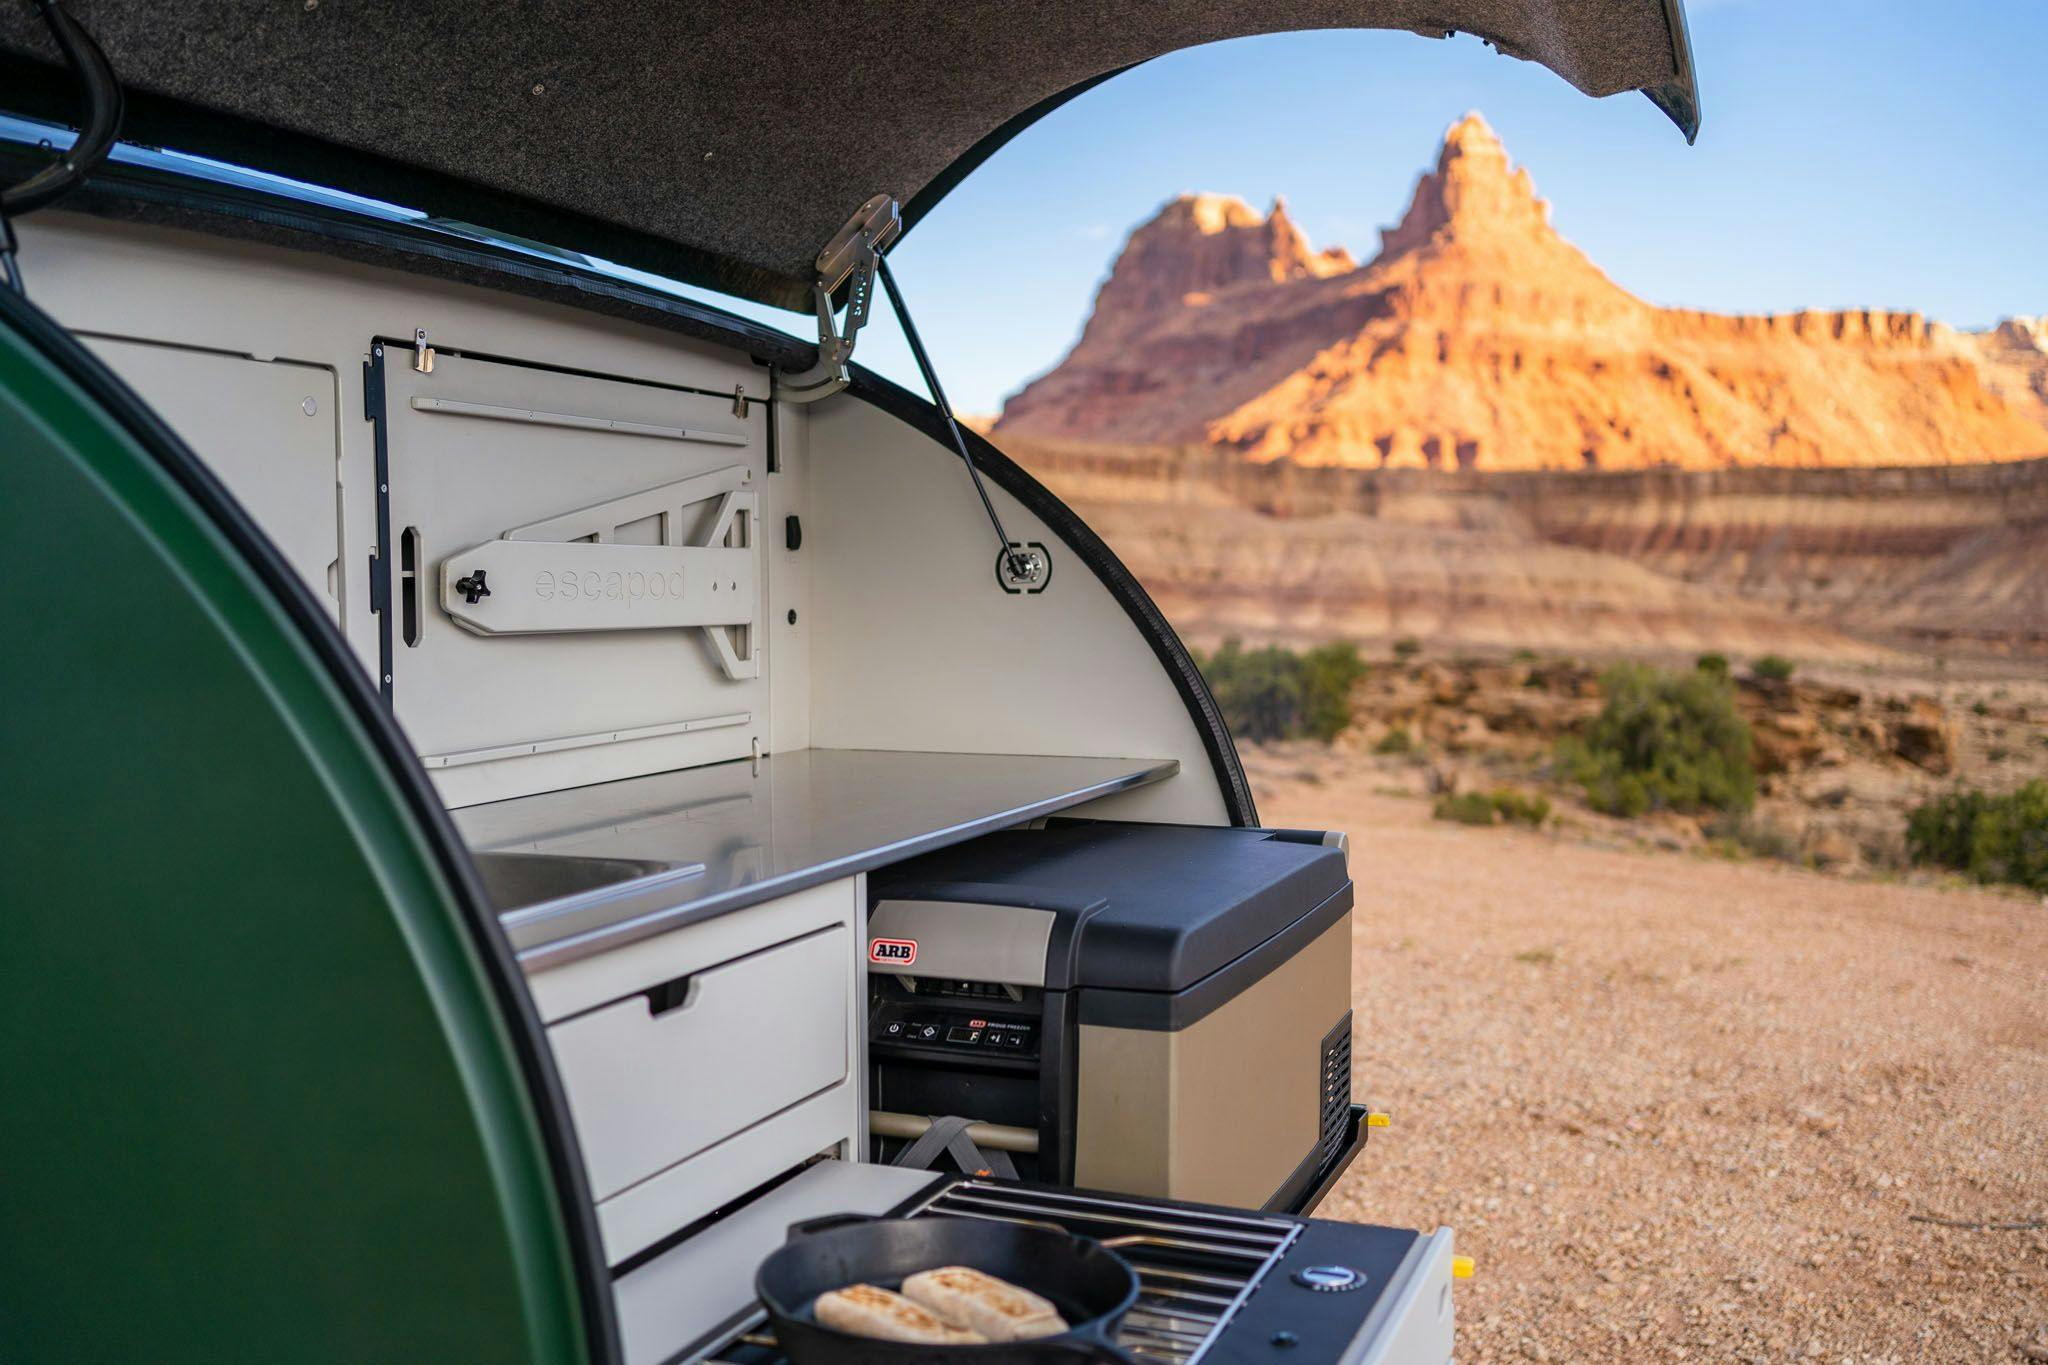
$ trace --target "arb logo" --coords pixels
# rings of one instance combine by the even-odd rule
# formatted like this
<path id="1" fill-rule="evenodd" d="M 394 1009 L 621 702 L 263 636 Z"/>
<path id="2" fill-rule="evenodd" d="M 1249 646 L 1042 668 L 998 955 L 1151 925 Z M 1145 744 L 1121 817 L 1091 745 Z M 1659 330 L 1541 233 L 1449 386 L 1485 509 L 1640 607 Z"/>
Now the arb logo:
<path id="1" fill-rule="evenodd" d="M 914 963 L 917 955 L 917 944 L 915 940 L 882 938 L 871 940 L 869 956 L 871 963 L 900 967 Z"/>

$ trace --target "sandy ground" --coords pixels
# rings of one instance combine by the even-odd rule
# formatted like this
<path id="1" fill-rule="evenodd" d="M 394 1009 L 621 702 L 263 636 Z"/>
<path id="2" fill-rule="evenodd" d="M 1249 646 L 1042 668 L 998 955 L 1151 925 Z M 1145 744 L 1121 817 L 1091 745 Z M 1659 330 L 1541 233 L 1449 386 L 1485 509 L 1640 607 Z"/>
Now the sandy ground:
<path id="1" fill-rule="evenodd" d="M 1265 823 L 1349 830 L 1360 905 L 1355 922 L 1356 1096 L 1393 1114 L 1320 1212 L 1401 1226 L 1452 1226 L 1478 1272 L 1459 1288 L 1460 1360 L 2048 1361 L 2048 1228 L 1962 1229 L 1914 1220 L 2048 1221 L 2048 904 L 2016 893 L 1841 879 L 1777 864 L 1595 847 L 1569 837 L 1436 823 L 1422 801 L 1376 793 L 1371 772 L 1311 778 L 1252 758 Z"/>

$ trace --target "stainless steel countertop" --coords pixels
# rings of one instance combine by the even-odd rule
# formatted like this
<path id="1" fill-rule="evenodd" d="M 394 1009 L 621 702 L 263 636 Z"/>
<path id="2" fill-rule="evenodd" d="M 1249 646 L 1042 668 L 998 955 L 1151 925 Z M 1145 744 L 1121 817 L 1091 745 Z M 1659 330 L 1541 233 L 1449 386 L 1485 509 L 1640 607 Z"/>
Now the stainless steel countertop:
<path id="1" fill-rule="evenodd" d="M 755 769 L 748 759 L 462 808 L 451 815 L 472 851 L 537 853 L 705 865 L 701 876 L 661 874 L 506 912 L 499 917 L 521 964 L 529 973 L 1171 776 L 1180 770 L 1176 760 L 813 749 L 770 756 Z"/>

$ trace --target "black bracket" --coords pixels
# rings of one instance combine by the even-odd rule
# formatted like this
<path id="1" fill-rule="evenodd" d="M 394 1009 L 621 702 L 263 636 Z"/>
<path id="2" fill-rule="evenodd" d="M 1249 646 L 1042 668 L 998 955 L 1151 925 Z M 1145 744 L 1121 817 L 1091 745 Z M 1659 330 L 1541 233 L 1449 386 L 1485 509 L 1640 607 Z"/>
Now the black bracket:
<path id="1" fill-rule="evenodd" d="M 997 581 L 1004 592 L 1013 595 L 1035 595 L 1043 592 L 1049 583 L 1052 569 L 1051 555 L 1042 542 L 1009 542 L 997 556 L 995 570 Z"/>

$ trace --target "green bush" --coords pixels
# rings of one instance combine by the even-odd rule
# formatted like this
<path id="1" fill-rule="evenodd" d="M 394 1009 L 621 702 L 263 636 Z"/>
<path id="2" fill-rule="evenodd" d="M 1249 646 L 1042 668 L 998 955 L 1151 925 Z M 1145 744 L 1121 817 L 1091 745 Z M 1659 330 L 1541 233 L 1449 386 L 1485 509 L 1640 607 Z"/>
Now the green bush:
<path id="1" fill-rule="evenodd" d="M 1922 803 L 1908 815 L 1907 850 L 1915 863 L 1951 868 L 1984 883 L 2010 882 L 2048 895 L 2048 781 L 2037 779 L 2000 796 L 1973 789 L 1959 789 Z"/>
<path id="2" fill-rule="evenodd" d="M 1710 652 L 1699 655 L 1694 666 L 1699 671 L 1725 677 L 1730 673 L 1730 662 L 1724 654 Z"/>
<path id="3" fill-rule="evenodd" d="M 1443 795 L 1435 803 L 1432 810 L 1435 818 L 1476 826 L 1489 826 L 1501 823 L 1518 823 L 1536 827 L 1548 819 L 1552 808 L 1548 799 L 1540 795 L 1529 795 L 1509 789 L 1497 789 L 1490 792 L 1467 792 Z"/>
<path id="4" fill-rule="evenodd" d="M 1442 795 L 1433 805 L 1433 818 L 1476 826 L 1491 826 L 1499 821 L 1499 812 L 1486 795 L 1477 791 Z"/>
<path id="5" fill-rule="evenodd" d="M 1540 826 L 1550 817 L 1551 802 L 1542 795 L 1530 795 L 1508 789 L 1500 789 L 1491 793 L 1489 798 L 1507 822 L 1525 824 L 1532 827 Z"/>
<path id="6" fill-rule="evenodd" d="M 1262 742 L 1307 736 L 1328 742 L 1350 724 L 1350 692 L 1367 670 L 1353 643 L 1333 643 L 1298 653 L 1277 645 L 1247 651 L 1233 638 L 1209 656 L 1194 655 L 1234 736 L 1245 741 Z"/>
<path id="7" fill-rule="evenodd" d="M 1776 654 L 1767 654 L 1752 661 L 1751 670 L 1756 677 L 1769 681 L 1780 682 L 1788 681 L 1796 670 L 1796 664 L 1791 660 Z"/>
<path id="8" fill-rule="evenodd" d="M 1391 644 L 1392 652 L 1397 659 L 1407 660 L 1414 657 L 1421 652 L 1422 646 L 1419 640 L 1412 636 L 1397 639 Z"/>
<path id="9" fill-rule="evenodd" d="M 1702 670 L 1668 671 L 1641 664 L 1619 664 L 1600 677 L 1604 706 L 1582 735 L 1567 736 L 1556 746 L 1557 765 L 1564 775 L 1581 785 L 1595 810 L 1632 818 L 1652 810 L 1747 810 L 1754 802 L 1755 776 L 1750 760 L 1751 732 L 1737 712 L 1729 680 Z"/>
<path id="10" fill-rule="evenodd" d="M 1374 746 L 1374 753 L 1386 755 L 1403 755 L 1412 752 L 1416 746 L 1411 732 L 1405 726 L 1394 726 Z"/>
<path id="11" fill-rule="evenodd" d="M 1352 642 L 1334 642 L 1308 650 L 1302 657 L 1304 728 L 1308 734 L 1324 742 L 1330 741 L 1350 725 L 1352 718 L 1351 692 L 1368 670 Z"/>

